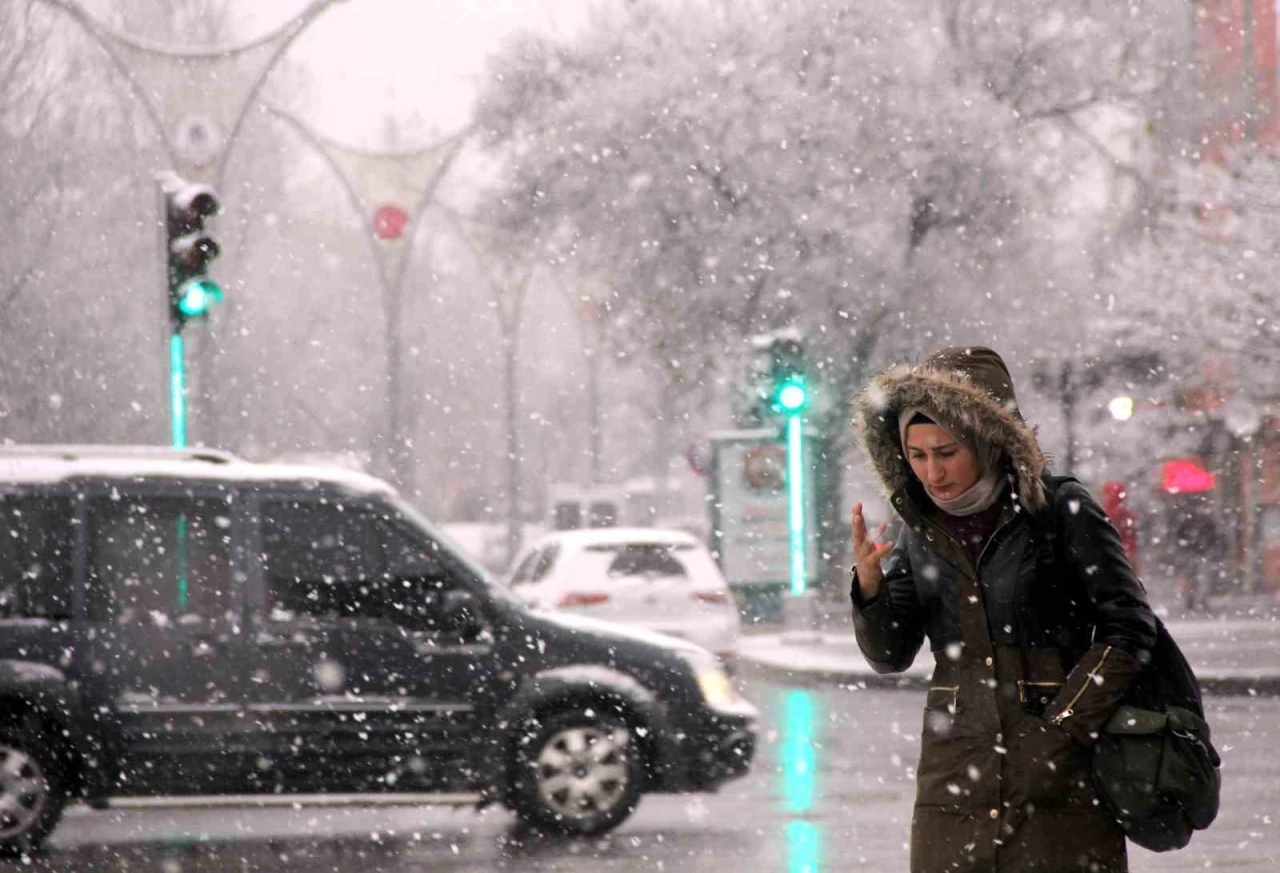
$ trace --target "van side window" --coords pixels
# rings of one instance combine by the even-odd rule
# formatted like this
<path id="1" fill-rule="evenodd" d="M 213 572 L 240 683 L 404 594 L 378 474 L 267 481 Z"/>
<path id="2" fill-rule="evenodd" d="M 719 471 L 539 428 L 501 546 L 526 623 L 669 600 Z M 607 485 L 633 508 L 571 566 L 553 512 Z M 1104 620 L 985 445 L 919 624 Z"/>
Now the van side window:
<path id="1" fill-rule="evenodd" d="M 263 563 L 270 607 L 273 613 L 330 617 L 380 616 L 388 614 L 387 586 L 382 569 L 384 564 L 382 548 L 374 516 L 358 507 L 337 502 L 308 499 L 265 501 L 262 510 Z"/>
<path id="2" fill-rule="evenodd" d="M 270 500 L 263 504 L 261 520 L 269 612 L 273 620 L 286 621 L 301 615 L 321 619 L 364 619 L 388 621 L 417 629 L 431 625 L 434 611 L 455 586 L 447 557 L 438 544 L 409 533 L 394 520 L 394 513 L 376 506 L 314 499 Z"/>
<path id="3" fill-rule="evenodd" d="M 437 542 L 408 534 L 389 519 L 382 518 L 378 526 L 386 552 L 387 564 L 382 574 L 387 586 L 388 617 L 398 624 L 417 630 L 437 629 L 441 605 L 459 586 L 445 552 Z"/>
<path id="4" fill-rule="evenodd" d="M 424 577 L 441 578 L 448 576 L 448 572 L 440 556 L 440 547 L 437 543 L 408 534 L 385 515 L 378 515 L 374 522 L 382 545 L 385 558 L 384 575 L 391 579 L 420 578 Z"/>
<path id="5" fill-rule="evenodd" d="M 70 597 L 75 541 L 73 526 L 73 504 L 69 498 L 41 496 L 13 496 L 0 498 L 0 618 L 11 617 L 61 619 L 69 618 L 71 609 Z"/>
<path id="6" fill-rule="evenodd" d="M 125 625 L 147 624 L 161 626 L 171 623 L 234 618 L 236 598 L 231 571 L 231 512 L 228 500 L 158 496 L 118 498 L 100 497 L 89 501 L 89 616 L 92 621 Z"/>

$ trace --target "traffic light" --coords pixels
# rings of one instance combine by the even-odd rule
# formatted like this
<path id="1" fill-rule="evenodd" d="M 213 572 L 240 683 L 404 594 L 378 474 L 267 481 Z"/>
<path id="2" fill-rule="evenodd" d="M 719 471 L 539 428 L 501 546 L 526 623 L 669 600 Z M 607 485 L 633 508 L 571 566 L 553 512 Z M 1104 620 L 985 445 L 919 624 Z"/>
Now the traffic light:
<path id="1" fill-rule="evenodd" d="M 808 407 L 810 392 L 803 343 L 796 331 L 777 332 L 770 347 L 771 363 L 770 398 L 773 411 L 788 416 L 798 415 Z"/>
<path id="2" fill-rule="evenodd" d="M 746 361 L 745 373 L 734 393 L 734 415 L 739 425 L 746 427 L 770 426 L 782 418 L 800 414 L 807 410 L 813 400 L 813 383 L 810 375 L 802 336 L 797 328 L 785 328 L 750 337 L 750 354 Z"/>
<path id="3" fill-rule="evenodd" d="M 795 328 L 775 332 L 770 346 L 771 366 L 771 409 L 774 414 L 784 416 L 783 436 L 786 446 L 787 472 L 786 476 L 789 553 L 789 589 L 792 597 L 804 597 L 807 587 L 807 568 L 805 514 L 809 498 L 805 484 L 802 415 L 808 406 L 810 398 L 808 370 L 802 336 Z"/>
<path id="4" fill-rule="evenodd" d="M 205 228 L 205 219 L 218 213 L 220 205 L 216 192 L 209 186 L 189 182 L 173 173 L 166 173 L 158 177 L 164 206 L 168 301 L 171 329 L 176 335 L 190 321 L 207 316 L 211 308 L 223 299 L 222 289 L 207 276 L 208 264 L 220 254 L 220 246 Z"/>

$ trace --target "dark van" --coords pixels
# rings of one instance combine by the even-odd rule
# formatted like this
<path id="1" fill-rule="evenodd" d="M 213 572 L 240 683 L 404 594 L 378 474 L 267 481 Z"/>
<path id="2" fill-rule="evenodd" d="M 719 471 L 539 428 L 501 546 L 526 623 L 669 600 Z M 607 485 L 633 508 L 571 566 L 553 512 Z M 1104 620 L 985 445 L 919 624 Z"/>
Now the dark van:
<path id="1" fill-rule="evenodd" d="M 670 638 L 526 611 L 381 480 L 338 469 L 250 463 L 223 452 L 141 448 L 10 446 L 0 454 L 0 850 L 28 851 L 49 834 L 69 800 L 105 807 L 115 798 L 233 795 L 376 792 L 473 794 L 476 804 L 500 802 L 540 829 L 579 834 L 604 832 L 627 818 L 643 792 L 707 791 L 747 772 L 754 751 L 756 713 L 734 690 L 712 654 Z"/>

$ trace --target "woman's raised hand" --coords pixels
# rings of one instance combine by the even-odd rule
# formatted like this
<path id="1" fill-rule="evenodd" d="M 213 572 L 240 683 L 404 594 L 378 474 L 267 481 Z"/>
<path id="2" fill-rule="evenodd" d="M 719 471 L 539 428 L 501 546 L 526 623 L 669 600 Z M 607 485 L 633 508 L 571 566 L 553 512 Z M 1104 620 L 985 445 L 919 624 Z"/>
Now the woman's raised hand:
<path id="1" fill-rule="evenodd" d="M 877 542 L 878 538 L 884 534 L 888 524 L 882 524 L 876 529 L 874 537 L 868 535 L 861 502 L 854 504 L 852 515 L 853 542 L 857 579 L 862 597 L 868 600 L 878 595 L 883 577 L 880 561 L 893 547 L 893 541 Z"/>

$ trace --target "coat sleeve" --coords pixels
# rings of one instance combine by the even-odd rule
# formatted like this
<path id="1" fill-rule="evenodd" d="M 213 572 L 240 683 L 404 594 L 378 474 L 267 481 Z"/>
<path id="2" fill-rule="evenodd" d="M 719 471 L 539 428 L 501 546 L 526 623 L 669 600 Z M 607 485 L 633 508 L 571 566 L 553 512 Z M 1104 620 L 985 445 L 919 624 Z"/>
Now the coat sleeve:
<path id="1" fill-rule="evenodd" d="M 901 672 L 910 667 L 924 640 L 924 621 L 907 552 L 904 532 L 900 531 L 893 549 L 882 560 L 883 579 L 879 593 L 869 600 L 862 598 L 855 568 L 851 591 L 855 635 L 860 649 L 868 662 L 878 674 Z"/>
<path id="2" fill-rule="evenodd" d="M 1089 492 L 1077 482 L 1070 481 L 1057 488 L 1053 507 L 1059 521 L 1060 541 L 1059 557 L 1079 584 L 1079 590 L 1093 611 L 1095 627 L 1092 645 L 1067 676 L 1061 691 L 1045 710 L 1045 718 L 1063 728 L 1082 744 L 1091 744 L 1119 704 L 1127 688 L 1145 663 L 1156 640 L 1156 621 L 1142 585 L 1127 559 L 1120 536 Z"/>

